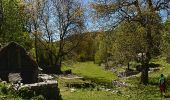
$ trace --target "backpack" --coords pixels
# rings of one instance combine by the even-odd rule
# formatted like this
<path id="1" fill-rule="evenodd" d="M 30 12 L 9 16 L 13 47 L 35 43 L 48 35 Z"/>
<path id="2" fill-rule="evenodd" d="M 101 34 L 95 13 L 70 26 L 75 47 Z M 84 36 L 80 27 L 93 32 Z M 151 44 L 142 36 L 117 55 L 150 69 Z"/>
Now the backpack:
<path id="1" fill-rule="evenodd" d="M 159 81 L 161 85 L 165 83 L 165 78 L 163 77 L 161 77 Z"/>

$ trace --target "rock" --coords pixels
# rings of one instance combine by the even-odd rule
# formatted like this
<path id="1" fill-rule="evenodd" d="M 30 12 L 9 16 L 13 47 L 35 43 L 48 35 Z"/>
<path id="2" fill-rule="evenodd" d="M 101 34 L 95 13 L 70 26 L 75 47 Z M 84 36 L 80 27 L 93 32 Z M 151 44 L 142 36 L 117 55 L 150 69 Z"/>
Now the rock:
<path id="1" fill-rule="evenodd" d="M 111 93 L 115 94 L 119 95 L 123 93 L 122 92 L 118 90 L 111 91 L 113 92 Z"/>
<path id="2" fill-rule="evenodd" d="M 44 74 L 39 74 L 38 79 L 42 81 L 53 80 L 55 78 L 51 76 L 52 75 Z"/>
<path id="3" fill-rule="evenodd" d="M 102 62 L 100 66 L 104 68 L 107 66 L 103 63 Z"/>
<path id="4" fill-rule="evenodd" d="M 60 91 L 59 90 L 57 81 L 53 80 L 47 80 L 46 82 L 42 82 L 31 84 L 26 84 L 19 87 L 19 91 L 23 89 L 23 88 L 27 88 L 31 91 L 37 95 L 43 95 L 46 99 L 47 100 L 60 100 L 61 98 Z"/>
<path id="5" fill-rule="evenodd" d="M 112 93 L 117 93 L 117 90 L 113 90 L 115 91 L 112 91 Z"/>
<path id="6" fill-rule="evenodd" d="M 111 91 L 111 89 L 107 89 L 104 91 Z"/>
<path id="7" fill-rule="evenodd" d="M 123 87 L 125 87 L 130 86 L 124 82 L 116 81 L 118 80 L 113 80 L 112 83 L 114 86 Z"/>
<path id="8" fill-rule="evenodd" d="M 111 68 L 111 70 L 113 73 L 117 72 L 117 69 L 115 68 Z"/>
<path id="9" fill-rule="evenodd" d="M 103 87 L 98 88 L 103 91 L 106 89 Z"/>
<path id="10" fill-rule="evenodd" d="M 118 64 L 117 67 L 119 67 L 124 66 L 122 64 Z"/>
<path id="11" fill-rule="evenodd" d="M 17 83 L 17 82 L 22 80 L 21 75 L 20 77 L 20 73 L 9 73 L 8 78 L 9 78 L 9 82 L 13 83 Z"/>
<path id="12" fill-rule="evenodd" d="M 16 83 L 12 83 L 9 87 L 17 91 L 19 88 L 20 87 L 24 84 L 20 82 L 22 81 L 17 81 Z"/>
<path id="13" fill-rule="evenodd" d="M 8 83 L 5 81 L 0 82 L 5 85 L 6 84 Z"/>
<path id="14" fill-rule="evenodd" d="M 152 73 L 152 71 L 156 72 L 154 71 L 159 71 L 161 69 L 159 68 L 149 68 L 149 69 Z"/>
<path id="15" fill-rule="evenodd" d="M 82 79 L 83 81 L 83 77 L 78 76 L 69 74 L 69 75 L 60 76 L 62 77 L 60 78 L 67 80 L 78 79 Z"/>
<path id="16" fill-rule="evenodd" d="M 77 90 L 73 88 L 69 89 L 72 91 L 70 92 L 75 92 Z"/>
<path id="17" fill-rule="evenodd" d="M 89 82 L 75 83 L 77 82 L 73 83 L 75 82 L 71 83 L 68 83 L 67 85 L 67 82 L 65 86 L 71 88 L 69 87 L 80 88 L 87 88 L 91 87 L 94 88 L 95 87 L 94 84 L 93 84 Z"/>
<path id="18" fill-rule="evenodd" d="M 126 76 L 125 72 L 120 72 L 119 74 L 118 72 L 118 77 L 123 78 L 121 77 L 126 77 Z"/>

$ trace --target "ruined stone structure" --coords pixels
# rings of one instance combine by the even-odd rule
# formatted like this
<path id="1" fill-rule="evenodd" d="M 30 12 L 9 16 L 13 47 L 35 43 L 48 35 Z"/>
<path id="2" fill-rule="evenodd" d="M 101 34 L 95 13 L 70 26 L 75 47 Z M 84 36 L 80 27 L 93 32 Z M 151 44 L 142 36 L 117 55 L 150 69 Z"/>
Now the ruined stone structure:
<path id="1" fill-rule="evenodd" d="M 11 73 L 20 73 L 20 75 L 22 79 L 22 83 L 34 83 L 38 81 L 38 66 L 36 62 L 29 56 L 24 48 L 18 44 L 14 42 L 9 43 L 6 47 L 5 45 L 5 47 L 0 49 L 0 78 L 3 80 L 8 82 L 8 74 Z"/>

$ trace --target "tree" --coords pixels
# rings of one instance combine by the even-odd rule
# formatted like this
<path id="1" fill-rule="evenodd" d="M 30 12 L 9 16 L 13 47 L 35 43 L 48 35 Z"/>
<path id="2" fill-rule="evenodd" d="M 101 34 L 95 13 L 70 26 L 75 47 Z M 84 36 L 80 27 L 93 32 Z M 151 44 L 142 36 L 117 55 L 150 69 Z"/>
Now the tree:
<path id="1" fill-rule="evenodd" d="M 111 44 L 113 45 L 112 47 L 113 57 L 115 62 L 116 60 L 116 63 L 122 63 L 126 64 L 130 62 L 130 61 L 134 61 L 136 59 L 136 55 L 139 53 L 143 53 L 144 52 L 146 47 L 145 32 L 145 28 L 140 25 L 138 24 L 140 23 L 128 22 L 122 22 L 119 26 L 115 28 L 114 32 L 114 36 L 115 38 L 113 43 Z"/>
<path id="2" fill-rule="evenodd" d="M 1 19 L 0 24 L 0 39 L 1 43 L 6 44 L 8 42 L 13 41 L 17 42 L 22 45 L 27 49 L 30 49 L 31 46 L 29 45 L 31 44 L 30 40 L 29 35 L 25 29 L 26 29 L 25 26 L 26 19 L 24 15 L 25 15 L 24 8 L 24 3 L 23 5 L 22 1 L 14 0 L 1 0 L 0 3 L 0 14 L 1 12 L 0 17 L 1 15 L 0 21 Z"/>
<path id="3" fill-rule="evenodd" d="M 82 61 L 93 61 L 94 60 L 95 48 L 95 41 L 96 43 L 95 38 L 95 34 L 97 33 L 90 32 L 86 32 L 88 33 L 83 33 L 83 38 L 79 45 L 72 51 L 75 56 L 75 59 L 73 60 Z"/>
<path id="4" fill-rule="evenodd" d="M 33 0 L 31 1 L 25 1 L 26 6 L 25 11 L 27 18 L 26 27 L 27 25 L 27 31 L 33 35 L 34 37 L 35 56 L 37 63 L 39 63 L 38 54 L 38 41 L 41 34 L 40 29 L 39 31 L 41 20 L 41 16 L 42 18 L 43 11 L 45 0 Z"/>
<path id="5" fill-rule="evenodd" d="M 170 2 L 169 0 L 97 0 L 98 3 L 94 4 L 93 3 L 93 7 L 96 11 L 99 17 L 105 17 L 116 18 L 115 20 L 119 19 L 118 20 L 118 22 L 121 22 L 125 20 L 128 21 L 137 22 L 145 28 L 146 32 L 145 41 L 146 39 L 146 47 L 144 52 L 146 53 L 146 58 L 144 62 L 142 62 L 143 68 L 141 76 L 141 82 L 146 85 L 148 82 L 148 67 L 150 60 L 153 56 L 154 45 L 153 41 L 153 34 L 152 36 L 153 31 L 151 30 L 155 29 L 151 26 L 156 25 L 158 25 L 160 22 L 160 18 L 158 13 L 162 10 L 169 10 Z"/>
<path id="6" fill-rule="evenodd" d="M 96 41 L 95 45 L 96 49 L 95 58 L 95 63 L 99 64 L 104 63 L 108 64 L 107 63 L 107 59 L 106 61 L 107 58 L 108 48 L 109 43 L 106 42 L 110 41 L 106 36 L 106 34 L 105 36 L 106 32 L 100 32 L 102 33 L 97 33 L 96 36 L 95 41 Z"/>
<path id="7" fill-rule="evenodd" d="M 169 53 L 170 49 L 170 16 L 164 24 L 164 30 L 162 32 L 162 39 L 161 46 L 163 54 L 164 55 L 167 57 L 169 57 L 170 55 L 170 51 Z"/>
<path id="8" fill-rule="evenodd" d="M 57 33 L 59 38 L 58 39 L 59 47 L 57 57 L 55 61 L 57 63 L 61 66 L 64 56 L 71 52 L 74 49 L 79 45 L 81 40 L 82 40 L 83 36 L 80 34 L 83 32 L 84 28 L 84 12 L 82 6 L 82 4 L 77 0 L 52 0 L 54 5 L 54 20 L 55 24 L 56 32 Z M 72 38 L 69 38 L 70 37 Z"/>
<path id="9" fill-rule="evenodd" d="M 29 20 L 27 23 L 28 29 L 33 35 L 34 37 L 35 53 L 38 64 L 40 61 L 41 63 L 45 61 L 46 62 L 45 66 L 50 65 L 48 66 L 53 66 L 60 65 L 61 67 L 61 64 L 65 56 L 72 52 L 80 43 L 83 37 L 82 33 L 84 29 L 84 12 L 81 3 L 77 0 L 35 0 L 31 1 L 27 1 L 27 12 Z M 58 70 L 61 71 L 59 66 Z"/>

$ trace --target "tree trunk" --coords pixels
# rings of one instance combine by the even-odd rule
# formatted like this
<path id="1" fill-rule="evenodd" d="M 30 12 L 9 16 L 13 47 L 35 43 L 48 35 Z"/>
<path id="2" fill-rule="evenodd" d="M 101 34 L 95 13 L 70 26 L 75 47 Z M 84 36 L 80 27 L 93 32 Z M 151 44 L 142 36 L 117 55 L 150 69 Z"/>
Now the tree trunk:
<path id="1" fill-rule="evenodd" d="M 148 76 L 148 71 L 149 67 L 148 69 L 148 64 L 146 63 L 142 65 L 143 69 L 142 68 L 141 79 L 141 83 L 145 85 L 149 84 L 148 83 L 148 79 L 149 81 Z"/>
<path id="2" fill-rule="evenodd" d="M 145 53 L 146 51 L 145 60 L 142 56 L 142 63 L 143 69 L 141 75 L 141 83 L 145 85 L 147 85 L 149 81 L 148 82 L 149 78 L 148 80 L 148 75 L 149 63 L 151 59 L 151 54 L 153 46 L 153 41 L 151 33 L 150 21 L 150 17 L 149 19 L 150 16 L 147 16 L 148 22 L 147 21 L 147 26 L 145 26 L 146 28 L 146 33 L 147 31 L 146 36 L 147 45 L 146 49 Z"/>
<path id="3" fill-rule="evenodd" d="M 58 68 L 57 69 L 57 73 L 59 73 L 60 75 L 61 71 L 62 62 L 63 52 L 63 40 L 61 39 L 60 41 L 58 53 L 57 57 L 55 59 L 55 65 L 59 65 L 57 66 Z M 61 38 L 61 37 L 60 36 L 60 38 Z"/>
<path id="4" fill-rule="evenodd" d="M 49 49 L 48 53 L 49 59 L 49 65 L 51 66 L 55 65 L 53 62 L 53 56 L 51 51 Z M 49 48 L 50 48 L 50 47 L 49 46 Z"/>
<path id="5" fill-rule="evenodd" d="M 58 73 L 62 73 L 61 72 L 62 60 L 62 56 L 59 61 L 58 72 Z"/>
<path id="6" fill-rule="evenodd" d="M 130 70 L 130 66 L 128 61 L 128 70 Z"/>

